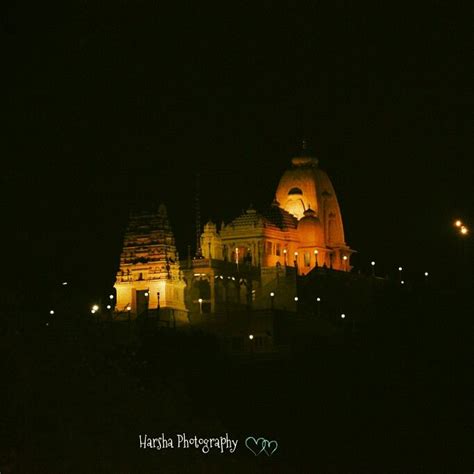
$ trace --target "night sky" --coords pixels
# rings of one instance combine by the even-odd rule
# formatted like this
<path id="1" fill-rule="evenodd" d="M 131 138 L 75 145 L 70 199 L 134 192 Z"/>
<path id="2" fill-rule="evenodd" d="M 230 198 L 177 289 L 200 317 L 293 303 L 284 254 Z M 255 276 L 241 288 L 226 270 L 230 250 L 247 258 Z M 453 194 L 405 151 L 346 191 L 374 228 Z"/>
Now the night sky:
<path id="1" fill-rule="evenodd" d="M 276 2 L 235 2 L 208 9 L 201 2 L 164 8 L 163 2 L 67 2 L 56 4 L 10 2 L 3 10 L 2 34 L 6 48 L 7 75 L 5 149 L 1 180 L 6 196 L 2 203 L 4 222 L 8 223 L 5 243 L 19 246 L 3 255 L 12 282 L 26 273 L 43 289 L 72 276 L 83 285 L 104 287 L 112 285 L 129 208 L 166 203 L 180 251 L 184 257 L 188 243 L 194 244 L 194 184 L 196 171 L 201 175 L 202 220 L 229 221 L 252 203 L 257 208 L 270 204 L 279 179 L 305 137 L 334 183 L 343 214 L 347 243 L 359 252 L 354 262 L 362 269 L 374 258 L 384 273 L 394 273 L 399 264 L 415 272 L 442 273 L 452 268 L 460 237 L 452 229 L 453 219 L 459 217 L 472 226 L 473 93 L 472 88 L 472 8 L 467 1 L 464 8 L 443 2 L 430 2 L 429 6 L 386 4 L 361 8 L 356 2 L 299 3 L 278 7 Z"/>

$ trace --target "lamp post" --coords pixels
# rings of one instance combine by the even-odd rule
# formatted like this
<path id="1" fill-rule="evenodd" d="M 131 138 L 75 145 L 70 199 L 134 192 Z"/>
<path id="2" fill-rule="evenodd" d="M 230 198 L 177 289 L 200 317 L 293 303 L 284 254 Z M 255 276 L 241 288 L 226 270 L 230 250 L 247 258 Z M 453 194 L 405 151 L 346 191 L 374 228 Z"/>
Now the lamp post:
<path id="1" fill-rule="evenodd" d="M 317 249 L 314 250 L 315 263 L 315 267 L 318 267 L 318 253 L 319 253 Z"/>
<path id="2" fill-rule="evenodd" d="M 321 315 L 321 298 L 319 297 L 316 298 L 317 304 L 317 315 L 319 319 Z"/>
<path id="3" fill-rule="evenodd" d="M 287 249 L 285 249 L 287 248 L 283 249 L 284 257 L 284 265 L 287 266 Z"/>
<path id="4" fill-rule="evenodd" d="M 347 271 L 348 271 L 348 259 L 347 255 L 345 255 L 343 256 L 344 266 L 344 270 Z"/>
<path id="5" fill-rule="evenodd" d="M 404 284 L 404 281 L 402 279 L 402 273 L 403 269 L 400 265 L 400 267 L 398 267 L 399 275 L 399 279 L 401 284 Z"/>
<path id="6" fill-rule="evenodd" d="M 350 322 L 351 328 L 351 337 L 355 336 L 354 335 L 355 329 L 355 319 L 352 317 L 351 317 L 349 322 L 344 324 L 349 324 Z M 342 320 L 345 320 L 347 317 L 348 316 L 344 313 L 343 312 L 340 316 Z"/>
<path id="7" fill-rule="evenodd" d="M 375 277 L 375 261 L 371 261 L 372 271 L 372 276 Z"/>
<path id="8" fill-rule="evenodd" d="M 147 319 L 148 317 L 149 301 L 149 290 L 145 291 L 144 295 L 146 299 L 145 316 Z"/>
<path id="9" fill-rule="evenodd" d="M 204 299 L 200 298 L 198 300 L 200 311 L 201 316 L 202 314 L 202 306 L 203 300 Z"/>
<path id="10" fill-rule="evenodd" d="M 275 309 L 274 308 L 274 303 L 275 293 L 273 292 L 270 293 L 271 303 L 271 310 Z"/>
<path id="11" fill-rule="evenodd" d="M 253 360 L 254 347 L 253 343 L 254 335 L 250 333 L 248 337 L 250 342 L 250 347 L 251 357 Z"/>

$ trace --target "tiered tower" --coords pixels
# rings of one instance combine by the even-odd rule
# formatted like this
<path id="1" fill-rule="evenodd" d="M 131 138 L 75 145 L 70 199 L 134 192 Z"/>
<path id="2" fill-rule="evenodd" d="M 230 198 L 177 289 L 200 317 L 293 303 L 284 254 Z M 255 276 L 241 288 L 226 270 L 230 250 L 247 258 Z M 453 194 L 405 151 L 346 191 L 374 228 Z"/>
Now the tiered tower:
<path id="1" fill-rule="evenodd" d="M 157 212 L 143 212 L 131 214 L 124 238 L 123 247 L 120 260 L 120 268 L 117 273 L 115 286 L 117 294 L 116 313 L 117 317 L 128 317 L 129 310 L 132 318 L 146 314 L 150 310 L 157 311 L 160 316 L 172 314 L 175 319 L 187 319 L 184 301 L 184 292 L 185 284 L 179 266 L 179 257 L 176 249 L 174 236 L 167 215 L 166 207 L 161 204 Z"/>

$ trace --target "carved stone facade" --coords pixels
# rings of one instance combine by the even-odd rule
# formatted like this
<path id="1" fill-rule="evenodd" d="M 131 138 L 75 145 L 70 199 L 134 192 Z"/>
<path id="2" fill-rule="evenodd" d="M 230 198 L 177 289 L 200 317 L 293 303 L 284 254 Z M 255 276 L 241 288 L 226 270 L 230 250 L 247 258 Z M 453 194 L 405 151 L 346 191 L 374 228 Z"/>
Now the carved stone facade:
<path id="1" fill-rule="evenodd" d="M 176 249 L 174 236 L 168 218 L 165 205 L 160 205 L 158 212 L 143 212 L 134 214 L 130 216 L 128 227 L 125 233 L 119 271 L 117 273 L 115 287 L 117 295 L 116 306 L 116 317 L 128 317 L 129 310 L 132 318 L 145 314 L 150 309 L 159 310 L 164 314 L 172 312 L 174 318 L 187 320 L 186 309 L 184 298 L 185 283 L 179 264 L 179 256 Z"/>

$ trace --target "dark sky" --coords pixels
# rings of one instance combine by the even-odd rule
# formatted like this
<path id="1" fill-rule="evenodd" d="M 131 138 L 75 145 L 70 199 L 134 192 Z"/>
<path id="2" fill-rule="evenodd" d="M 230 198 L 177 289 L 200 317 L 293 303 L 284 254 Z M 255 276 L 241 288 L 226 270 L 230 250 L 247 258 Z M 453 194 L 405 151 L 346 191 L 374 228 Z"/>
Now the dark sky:
<path id="1" fill-rule="evenodd" d="M 201 172 L 202 218 L 230 219 L 251 203 L 258 207 L 270 204 L 280 177 L 303 136 L 307 138 L 333 182 L 342 208 L 348 243 L 359 252 L 359 265 L 376 258 L 388 273 L 400 264 L 415 271 L 438 271 L 451 262 L 457 239 L 450 226 L 456 216 L 472 222 L 473 97 L 472 82 L 472 7 L 466 1 L 463 8 L 444 2 L 430 2 L 425 6 L 395 4 L 363 7 L 356 2 L 288 2 L 283 9 L 278 2 L 233 2 L 209 9 L 200 2 L 164 8 L 163 2 L 116 1 L 98 2 L 80 0 L 56 4 L 11 2 L 2 10 L 7 82 L 6 168 L 2 174 L 4 215 L 14 231 L 6 237 L 20 246 L 5 256 L 8 268 L 30 267 L 30 276 L 45 286 L 74 274 L 80 281 L 101 285 L 112 281 L 127 213 L 132 203 L 165 202 L 182 252 L 194 241 L 194 174 Z"/>

